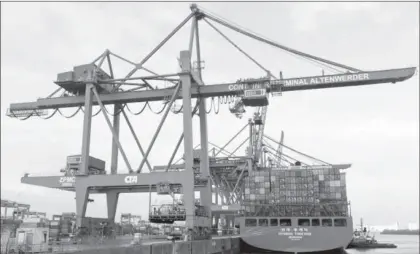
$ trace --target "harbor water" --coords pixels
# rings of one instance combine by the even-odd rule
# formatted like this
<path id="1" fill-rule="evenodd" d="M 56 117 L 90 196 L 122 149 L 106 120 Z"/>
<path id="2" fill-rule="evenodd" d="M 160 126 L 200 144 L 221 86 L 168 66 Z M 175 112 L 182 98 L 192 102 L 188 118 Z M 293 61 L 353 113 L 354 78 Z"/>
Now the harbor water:
<path id="1" fill-rule="evenodd" d="M 356 254 L 360 253 L 367 254 L 374 254 L 372 253 L 379 254 L 419 254 L 419 241 L 420 235 L 382 235 L 378 233 L 374 237 L 379 241 L 377 242 L 382 242 L 393 243 L 397 245 L 397 249 L 378 249 L 358 250 L 352 249 L 347 251 L 348 254 Z"/>

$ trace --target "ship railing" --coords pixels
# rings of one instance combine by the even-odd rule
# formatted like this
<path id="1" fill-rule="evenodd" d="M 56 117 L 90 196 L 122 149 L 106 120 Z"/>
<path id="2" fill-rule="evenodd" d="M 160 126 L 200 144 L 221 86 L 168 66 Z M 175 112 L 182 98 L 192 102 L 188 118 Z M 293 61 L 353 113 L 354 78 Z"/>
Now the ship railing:
<path id="1" fill-rule="evenodd" d="M 1 219 L 8 220 L 13 220 L 17 217 L 16 216 L 10 215 L 9 216 L 1 215 Z"/>
<path id="2" fill-rule="evenodd" d="M 240 235 L 239 228 L 222 228 L 212 227 L 211 230 L 211 235 L 214 236 L 222 236 L 235 235 Z"/>
<path id="3" fill-rule="evenodd" d="M 230 158 L 224 157 L 220 157 L 222 158 L 213 158 L 209 160 L 211 166 L 212 165 L 225 164 L 235 166 L 241 165 L 245 163 L 247 163 L 247 159 L 242 157 L 228 157 Z"/>
<path id="4" fill-rule="evenodd" d="M 49 248 L 47 243 L 41 244 L 34 244 L 30 245 L 26 244 L 16 244 L 13 242 L 9 242 L 5 244 L 4 245 L 2 241 L 1 248 L 1 253 L 9 254 L 10 253 L 47 253 L 49 252 Z"/>
<path id="5" fill-rule="evenodd" d="M 69 253 L 78 252 L 83 253 L 83 251 L 92 250 L 96 250 L 107 249 L 111 247 L 125 247 L 129 246 L 133 244 L 133 236 L 132 235 L 128 236 L 120 236 L 107 238 L 101 237 L 94 237 L 88 236 L 83 238 L 83 240 L 69 239 L 63 239 L 60 241 L 49 241 L 48 243 L 36 244 L 18 244 L 12 239 L 5 241 L 4 242 L 2 238 L 1 247 L 1 254 L 22 253 Z M 142 236 L 141 240 L 146 239 L 156 239 L 156 237 L 148 236 Z"/>
<path id="6" fill-rule="evenodd" d="M 97 249 L 97 250 L 110 248 L 111 247 L 123 247 L 130 246 L 133 240 L 133 236 L 131 235 L 129 236 L 125 236 L 107 237 L 109 238 L 98 236 L 87 236 L 82 239 L 63 239 L 59 241 L 50 242 L 48 246 L 48 251 L 54 253 L 61 253 L 78 252 Z"/>
<path id="7" fill-rule="evenodd" d="M 185 217 L 186 213 L 185 208 L 179 206 L 175 204 L 173 205 L 167 204 L 169 205 L 159 206 L 152 206 L 151 213 L 150 211 L 149 216 L 154 217 L 167 217 L 172 218 Z M 203 217 L 207 217 L 208 213 L 205 207 L 200 205 L 195 205 L 195 216 Z"/>

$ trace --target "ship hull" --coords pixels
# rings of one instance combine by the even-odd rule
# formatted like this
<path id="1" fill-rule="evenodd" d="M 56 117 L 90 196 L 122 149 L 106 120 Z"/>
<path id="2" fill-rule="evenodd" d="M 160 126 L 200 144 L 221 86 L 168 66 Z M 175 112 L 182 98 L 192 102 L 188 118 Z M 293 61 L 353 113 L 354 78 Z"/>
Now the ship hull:
<path id="1" fill-rule="evenodd" d="M 242 253 L 257 253 L 261 254 L 265 253 L 278 254 L 294 254 L 294 252 L 280 251 L 276 251 L 265 249 L 258 248 L 254 246 L 252 246 L 247 243 L 242 239 L 240 241 L 240 249 Z M 341 254 L 346 253 L 344 248 L 339 248 L 335 249 L 329 250 L 310 252 L 298 252 L 301 254 L 308 253 L 327 254 Z"/>
<path id="2" fill-rule="evenodd" d="M 241 242 L 242 248 L 245 252 L 270 253 L 339 253 L 348 246 L 352 239 L 353 233 L 352 221 L 351 218 L 347 218 L 347 227 L 324 227 L 318 226 L 314 227 L 310 226 L 302 227 L 295 226 L 287 227 L 251 227 L 241 228 Z"/>

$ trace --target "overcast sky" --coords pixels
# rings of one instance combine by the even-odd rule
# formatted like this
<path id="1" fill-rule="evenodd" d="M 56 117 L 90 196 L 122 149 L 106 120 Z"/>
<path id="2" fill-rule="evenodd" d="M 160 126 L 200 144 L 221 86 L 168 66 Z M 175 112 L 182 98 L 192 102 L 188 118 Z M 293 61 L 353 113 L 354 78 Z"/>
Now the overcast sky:
<path id="1" fill-rule="evenodd" d="M 9 103 L 33 101 L 54 91 L 56 74 L 70 70 L 77 65 L 91 62 L 107 48 L 137 63 L 145 56 L 190 13 L 189 3 L 3 3 L 1 10 L 1 128 L 1 197 L 31 204 L 33 210 L 44 211 L 50 215 L 67 211 L 75 211 L 74 194 L 21 184 L 19 179 L 25 172 L 42 175 L 57 174 L 65 166 L 66 156 L 80 153 L 83 113 L 67 120 L 58 114 L 49 120 L 34 118 L 22 122 L 5 116 Z M 281 130 L 285 131 L 285 144 L 331 163 L 353 163 L 348 171 L 348 193 L 355 221 L 363 217 L 366 223 L 374 225 L 417 222 L 419 214 L 419 106 L 419 80 L 417 75 L 403 83 L 287 93 L 271 99 L 267 119 L 266 134 L 279 139 Z M 364 70 L 375 70 L 419 66 L 419 3 L 202 3 L 201 7 L 248 29 L 289 47 Z M 263 72 L 202 21 L 200 28 L 202 58 L 205 62 L 204 81 L 208 84 L 233 81 L 243 78 L 264 76 Z M 321 74 L 321 67 L 272 47 L 255 41 L 216 25 L 224 33 L 276 75 L 282 70 L 284 77 L 295 77 Z M 144 66 L 158 73 L 172 73 L 178 70 L 177 59 L 180 51 L 188 49 L 190 26 L 189 23 Z M 171 114 L 158 138 L 150 156 L 152 165 L 166 164 L 182 130 L 182 115 Z M 247 116 L 240 120 L 231 115 L 226 105 L 221 105 L 219 115 L 212 114 L 208 117 L 209 141 L 222 145 L 247 122 Z M 97 115 L 92 124 L 91 155 L 106 160 L 109 169 L 111 153 L 111 134 L 102 115 Z M 130 117 L 143 146 L 148 145 L 161 117 L 147 110 L 142 115 Z M 146 216 L 147 194 L 126 194 L 121 196 L 117 213 L 129 212 Z M 133 167 L 137 167 L 142 159 L 125 123 L 121 130 L 121 142 Z M 106 217 L 105 196 L 100 194 L 88 207 L 87 216 Z M 116 77 L 124 77 L 131 67 L 115 59 Z M 194 143 L 199 144 L 198 125 L 195 119 Z M 120 156 L 119 172 L 127 172 L 124 162 Z M 160 101 L 151 105 L 156 111 L 163 105 Z M 137 112 L 143 105 L 133 104 L 130 109 Z M 75 109 L 64 109 L 63 114 L 70 115 Z"/>

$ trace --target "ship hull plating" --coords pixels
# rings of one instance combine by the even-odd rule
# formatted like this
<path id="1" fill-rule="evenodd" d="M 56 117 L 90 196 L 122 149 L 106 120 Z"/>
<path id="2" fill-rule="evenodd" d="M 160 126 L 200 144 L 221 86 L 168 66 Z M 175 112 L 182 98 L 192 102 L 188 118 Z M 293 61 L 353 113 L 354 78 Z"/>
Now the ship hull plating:
<path id="1" fill-rule="evenodd" d="M 308 253 L 312 252 L 319 253 L 339 253 L 348 246 L 352 239 L 353 229 L 352 218 L 346 218 L 347 222 L 347 226 L 343 227 L 336 227 L 332 226 L 328 227 L 318 226 L 292 226 L 288 227 L 276 226 L 278 227 L 272 226 L 262 227 L 258 226 L 254 227 L 242 227 L 245 223 L 241 223 L 241 249 L 246 252 L 269 253 Z M 293 218 L 292 220 L 297 222 L 297 219 Z M 298 225 L 294 223 L 291 225 Z"/>

